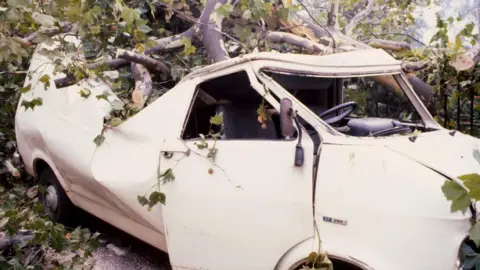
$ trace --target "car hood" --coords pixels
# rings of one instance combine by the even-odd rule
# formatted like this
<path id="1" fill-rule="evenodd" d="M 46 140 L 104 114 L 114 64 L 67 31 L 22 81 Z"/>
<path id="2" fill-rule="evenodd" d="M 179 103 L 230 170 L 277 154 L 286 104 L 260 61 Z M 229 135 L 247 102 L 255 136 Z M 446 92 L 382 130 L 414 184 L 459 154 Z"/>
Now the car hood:
<path id="1" fill-rule="evenodd" d="M 480 173 L 480 140 L 472 136 L 453 131 L 442 130 L 432 132 L 422 133 L 417 136 L 403 137 L 397 137 L 390 140 L 385 140 L 384 146 L 400 154 L 449 177 L 458 177 L 465 174 L 476 173 Z"/>
<path id="2" fill-rule="evenodd" d="M 322 239 L 322 243 L 329 252 L 340 251 L 363 261 L 375 269 L 439 269 L 455 262 L 460 243 L 465 239 L 471 226 L 470 219 L 474 213 L 451 212 L 451 202 L 446 199 L 441 189 L 447 177 L 454 178 L 466 174 L 480 172 L 479 155 L 479 139 L 457 132 L 451 133 L 447 130 L 439 130 L 412 136 L 393 136 L 381 138 L 350 138 L 342 143 L 331 143 L 322 148 L 315 191 L 315 216 Z M 425 262 L 424 257 L 443 258 L 431 268 L 431 261 Z M 398 249 L 406 252 L 398 256 Z M 404 256 L 408 256 L 410 260 L 403 260 Z M 331 168 L 343 168 L 337 170 Z"/>

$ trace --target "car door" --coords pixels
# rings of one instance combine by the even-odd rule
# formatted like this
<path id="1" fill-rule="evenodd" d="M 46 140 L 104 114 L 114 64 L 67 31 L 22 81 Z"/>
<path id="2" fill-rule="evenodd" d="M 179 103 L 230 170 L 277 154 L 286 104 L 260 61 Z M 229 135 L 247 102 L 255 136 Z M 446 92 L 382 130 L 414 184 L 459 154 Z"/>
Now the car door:
<path id="1" fill-rule="evenodd" d="M 283 254 L 295 244 L 313 235 L 312 196 L 313 143 L 309 136 L 304 135 L 300 142 L 305 152 L 303 166 L 294 166 L 294 160 L 297 140 L 277 139 L 263 135 L 264 131 L 250 125 L 259 125 L 255 111 L 240 113 L 233 105 L 228 109 L 221 110 L 225 127 L 227 123 L 240 130 L 241 138 L 230 137 L 226 135 L 224 139 L 204 141 L 200 138 L 185 139 L 181 134 L 167 139 L 162 145 L 161 172 L 171 169 L 175 179 L 164 184 L 161 189 L 166 195 L 166 204 L 163 208 L 164 220 L 170 259 L 173 268 L 204 269 L 272 269 Z M 251 80 L 242 87 L 251 86 L 253 91 L 264 97 L 266 102 L 279 111 L 279 103 L 269 94 L 264 93 L 254 75 L 247 70 L 248 76 L 242 80 Z M 222 81 L 217 87 L 226 91 L 240 91 L 241 80 L 225 72 L 216 78 Z M 257 137 L 244 136 L 246 129 L 253 129 Z M 189 130 L 189 123 L 195 109 L 193 104 L 185 130 Z M 217 150 L 213 162 L 210 149 L 214 145 Z M 200 85 L 199 89 L 207 89 L 208 85 L 204 86 Z M 237 98 L 244 98 L 247 94 L 243 93 Z M 209 148 L 202 148 L 208 142 Z"/>
<path id="2" fill-rule="evenodd" d="M 97 183 L 97 189 L 103 196 L 96 198 L 106 200 L 109 204 L 109 209 L 102 209 L 98 206 L 92 205 L 91 211 L 100 217 L 118 227 L 162 250 L 167 251 L 164 234 L 162 207 L 158 205 L 149 209 L 139 203 L 138 196 L 147 196 L 157 187 L 159 159 L 161 153 L 160 144 L 168 138 L 177 138 L 181 129 L 197 84 L 196 80 L 189 80 L 178 84 L 135 115 L 116 127 L 107 129 L 103 135 L 106 140 L 96 149 L 91 162 L 91 169 L 92 179 Z M 106 213 L 107 210 L 113 211 L 117 215 Z"/>

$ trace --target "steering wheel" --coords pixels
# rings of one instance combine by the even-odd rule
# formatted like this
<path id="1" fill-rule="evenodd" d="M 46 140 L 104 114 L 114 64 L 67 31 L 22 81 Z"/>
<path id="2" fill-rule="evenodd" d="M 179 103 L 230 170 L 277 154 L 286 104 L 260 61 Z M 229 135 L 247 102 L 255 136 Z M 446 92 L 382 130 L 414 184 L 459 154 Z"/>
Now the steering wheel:
<path id="1" fill-rule="evenodd" d="M 373 137 L 383 136 L 387 136 L 399 133 L 411 132 L 411 128 L 409 127 L 396 126 L 396 127 L 391 128 L 379 131 L 372 134 Z"/>
<path id="2" fill-rule="evenodd" d="M 339 122 L 348 116 L 355 110 L 356 110 L 358 106 L 356 102 L 352 101 L 348 101 L 350 102 L 343 103 L 336 106 L 320 114 L 319 117 L 325 121 L 328 125 L 334 124 Z M 339 115 L 326 119 L 324 119 L 324 117 L 333 113 L 341 110 L 349 107 L 351 107 L 350 108 L 344 111 Z"/>

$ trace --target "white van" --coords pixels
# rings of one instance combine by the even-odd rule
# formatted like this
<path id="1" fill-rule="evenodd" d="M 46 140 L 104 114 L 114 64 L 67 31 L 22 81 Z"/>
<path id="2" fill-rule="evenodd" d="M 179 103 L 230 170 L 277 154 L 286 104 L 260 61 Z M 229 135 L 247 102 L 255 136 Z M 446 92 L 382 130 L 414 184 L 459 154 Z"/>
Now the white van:
<path id="1" fill-rule="evenodd" d="M 173 269 L 192 269 L 229 270 L 300 269 L 311 251 L 317 251 L 320 242 L 332 261 L 336 270 L 354 269 L 403 270 L 455 270 L 460 245 L 468 235 L 471 218 L 477 211 L 450 213 L 450 204 L 440 189 L 446 179 L 477 172 L 480 168 L 471 151 L 479 146 L 479 140 L 468 135 L 448 131 L 436 123 L 409 84 L 399 62 L 382 50 L 373 49 L 322 56 L 262 52 L 241 56 L 195 70 L 182 79 L 178 84 L 141 111 L 118 126 L 104 129 L 104 119 L 118 99 L 108 85 L 99 80 L 87 79 L 58 90 L 52 80 L 66 75 L 53 74 L 54 64 L 37 51 L 30 66 L 31 77 L 24 83 L 33 86 L 30 91 L 22 95 L 20 104 L 41 98 L 43 105 L 27 110 L 19 105 L 16 116 L 16 130 L 19 152 L 27 169 L 48 190 L 42 197 L 51 218 L 61 222 L 67 221 L 73 207 L 79 207 L 167 253 Z M 154 190 L 166 194 L 166 202 L 149 208 L 139 203 L 138 196 L 147 198 Z M 213 125 L 222 136 L 215 140 L 201 137 L 210 133 Z M 39 80 L 46 73 L 52 81 L 47 91 Z M 214 115 L 223 120 L 217 127 L 209 122 Z M 99 146 L 93 141 L 101 133 L 104 142 Z M 88 88 L 91 93 L 88 97 L 79 95 L 79 91 Z M 259 118 L 260 109 L 270 115 L 265 119 Z M 108 100 L 94 97 L 107 93 Z M 167 182 L 163 177 L 167 171 L 171 174 Z M 211 149 L 213 145 L 217 151 L 213 159 Z"/>

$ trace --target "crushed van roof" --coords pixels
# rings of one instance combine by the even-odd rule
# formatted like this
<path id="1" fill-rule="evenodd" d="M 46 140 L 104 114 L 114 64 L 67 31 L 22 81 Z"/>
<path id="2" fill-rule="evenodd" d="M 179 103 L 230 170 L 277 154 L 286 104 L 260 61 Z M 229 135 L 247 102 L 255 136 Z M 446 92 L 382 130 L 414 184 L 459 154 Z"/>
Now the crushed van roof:
<path id="1" fill-rule="evenodd" d="M 193 71 L 183 78 L 184 80 L 193 78 L 199 75 L 223 69 L 238 64 L 244 63 L 248 61 L 266 61 L 283 62 L 297 64 L 308 65 L 318 67 L 336 67 L 340 68 L 345 67 L 375 67 L 386 66 L 390 67 L 395 66 L 401 69 L 401 61 L 397 60 L 382 49 L 369 49 L 365 50 L 360 50 L 324 55 L 314 55 L 289 53 L 267 52 L 260 52 L 247 54 L 202 67 Z"/>

